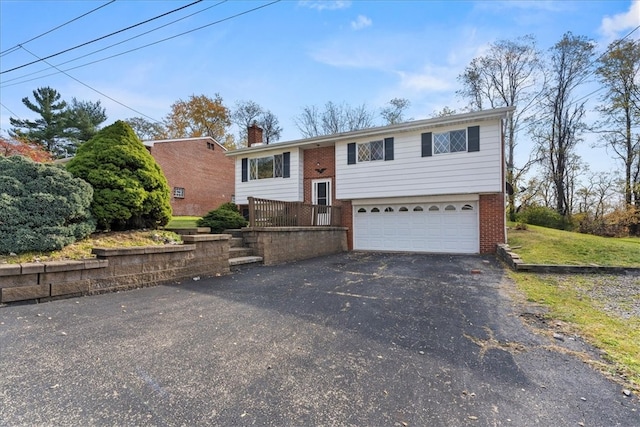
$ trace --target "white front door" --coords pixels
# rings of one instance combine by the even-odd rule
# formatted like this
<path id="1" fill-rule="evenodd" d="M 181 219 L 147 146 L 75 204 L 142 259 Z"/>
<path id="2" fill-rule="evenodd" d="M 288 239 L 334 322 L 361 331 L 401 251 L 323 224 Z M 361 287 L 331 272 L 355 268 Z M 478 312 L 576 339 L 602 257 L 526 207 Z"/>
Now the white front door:
<path id="1" fill-rule="evenodd" d="M 332 197 L 331 188 L 331 179 L 325 179 L 323 180 L 312 180 L 312 203 L 319 206 L 314 212 L 315 217 L 313 223 L 317 225 L 331 225 L 331 209 L 330 209 Z"/>

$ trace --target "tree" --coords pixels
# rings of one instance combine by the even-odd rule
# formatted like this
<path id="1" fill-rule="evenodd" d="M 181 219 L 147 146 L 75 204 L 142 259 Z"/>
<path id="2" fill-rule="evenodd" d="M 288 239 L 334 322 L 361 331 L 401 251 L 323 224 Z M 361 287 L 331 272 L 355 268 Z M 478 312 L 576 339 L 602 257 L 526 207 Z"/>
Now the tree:
<path id="1" fill-rule="evenodd" d="M 263 138 L 266 143 L 274 142 L 279 140 L 281 135 L 282 129 L 279 125 L 279 122 L 276 116 L 270 111 L 265 111 L 261 116 L 258 124 L 263 130 Z"/>
<path id="2" fill-rule="evenodd" d="M 56 166 L 36 163 L 22 156 L 0 157 L 0 253 L 57 250 L 89 235 L 95 228 L 95 222 L 91 216 L 89 208 L 92 198 L 93 191 L 91 186 L 83 180 L 74 177 L 63 169 Z"/>
<path id="3" fill-rule="evenodd" d="M 142 117 L 133 117 L 125 120 L 125 121 L 134 131 L 140 140 L 145 141 L 151 140 L 166 139 L 166 130 L 162 123 L 150 121 Z"/>
<path id="4" fill-rule="evenodd" d="M 302 113 L 294 119 L 298 128 L 305 138 L 341 133 L 358 130 L 372 127 L 374 114 L 363 104 L 355 107 L 350 106 L 345 103 L 341 104 L 336 104 L 330 101 L 325 106 L 324 110 L 321 113 L 316 106 L 305 106 Z"/>
<path id="5" fill-rule="evenodd" d="M 90 183 L 94 189 L 94 193 L 91 210 L 98 222 L 98 228 L 106 230 L 119 230 L 149 228 L 166 225 L 171 218 L 170 193 L 167 181 L 159 166 L 135 134 L 129 125 L 122 121 L 118 121 L 113 124 L 100 130 L 92 139 L 80 146 L 76 155 L 67 165 L 67 170 Z"/>
<path id="6" fill-rule="evenodd" d="M 518 168 L 515 164 L 515 152 L 518 144 L 517 137 L 523 121 L 528 116 L 533 105 L 539 99 L 542 74 L 540 55 L 536 47 L 536 41 L 533 36 L 528 35 L 512 40 L 503 40 L 493 43 L 484 55 L 473 59 L 470 64 L 458 78 L 463 87 L 458 93 L 468 100 L 470 110 L 481 110 L 485 108 L 493 108 L 517 106 L 517 110 L 506 118 L 503 128 L 505 140 L 506 181 L 511 188 L 518 189 L 518 183 L 534 162 L 530 161 Z M 508 196 L 508 209 L 511 221 L 515 220 L 515 206 L 516 192 L 511 192 Z"/>
<path id="7" fill-rule="evenodd" d="M 448 106 L 444 106 L 441 110 L 437 111 L 434 111 L 430 117 L 437 118 L 447 117 L 452 115 L 457 114 L 456 110 L 452 109 Z"/>
<path id="8" fill-rule="evenodd" d="M 259 117 L 263 114 L 263 110 L 261 106 L 255 102 L 250 100 L 248 101 L 240 101 L 236 102 L 235 108 L 231 116 L 233 121 L 239 127 L 239 143 L 244 146 L 247 146 L 248 129 L 254 122 L 258 122 Z"/>
<path id="9" fill-rule="evenodd" d="M 100 101 L 95 102 L 87 101 L 79 101 L 74 97 L 67 109 L 66 126 L 65 136 L 75 142 L 76 146 L 91 139 L 97 132 L 100 126 L 107 118 L 106 111 L 101 105 Z"/>
<path id="10" fill-rule="evenodd" d="M 581 140 L 580 135 L 584 128 L 585 101 L 575 100 L 575 92 L 590 74 L 594 45 L 585 37 L 572 35 L 570 32 L 565 34 L 561 40 L 552 47 L 549 69 L 550 79 L 549 85 L 543 94 L 541 116 L 543 120 L 539 126 L 534 129 L 534 138 L 537 143 L 541 163 L 548 171 L 555 194 L 555 210 L 565 217 L 571 216 L 569 191 L 571 172 L 569 165 L 576 146 Z"/>
<path id="11" fill-rule="evenodd" d="M 624 200 L 627 205 L 635 204 L 640 209 L 640 184 L 638 172 L 640 168 L 640 138 L 638 134 L 638 127 L 640 123 L 640 41 L 629 40 L 625 41 L 621 40 L 610 44 L 606 52 L 599 58 L 596 73 L 602 86 L 606 91 L 600 99 L 603 103 L 596 108 L 603 118 L 596 127 L 603 135 L 604 142 L 612 149 L 616 157 L 624 164 Z"/>
<path id="12" fill-rule="evenodd" d="M 180 100 L 174 103 L 171 107 L 171 112 L 165 117 L 165 126 L 168 138 L 177 138 L 210 136 L 218 141 L 222 141 L 227 133 L 227 129 L 231 124 L 229 109 L 223 105 L 222 97 L 217 93 L 213 99 L 203 95 L 196 96 L 192 94 L 187 101 Z"/>
<path id="13" fill-rule="evenodd" d="M 33 143 L 17 139 L 8 140 L 0 136 L 0 157 L 21 156 L 29 158 L 34 161 L 40 163 L 48 163 L 53 161 L 52 155 L 41 146 Z"/>
<path id="14" fill-rule="evenodd" d="M 28 120 L 21 120 L 11 117 L 10 122 L 13 127 L 9 132 L 12 137 L 24 139 L 41 145 L 55 156 L 62 156 L 66 151 L 68 143 L 65 137 L 65 131 L 67 120 L 67 103 L 61 100 L 61 95 L 56 90 L 49 87 L 42 87 L 33 91 L 34 103 L 27 97 L 22 99 L 23 104 L 32 111 L 38 114 L 41 117 L 34 121 Z"/>
<path id="15" fill-rule="evenodd" d="M 381 115 L 386 125 L 391 125 L 401 123 L 406 121 L 404 117 L 404 113 L 406 109 L 410 106 L 410 100 L 403 98 L 392 98 L 388 103 L 389 105 L 381 109 Z"/>

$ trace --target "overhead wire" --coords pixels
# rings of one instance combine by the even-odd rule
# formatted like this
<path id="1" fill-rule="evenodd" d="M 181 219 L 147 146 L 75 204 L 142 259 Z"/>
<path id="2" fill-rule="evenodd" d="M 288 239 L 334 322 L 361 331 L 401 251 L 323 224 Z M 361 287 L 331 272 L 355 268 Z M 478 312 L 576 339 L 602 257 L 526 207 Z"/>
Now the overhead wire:
<path id="1" fill-rule="evenodd" d="M 63 62 L 56 64 L 57 67 L 64 65 L 106 50 L 125 43 L 171 25 L 188 18 L 206 11 L 227 2 L 229 0 L 222 0 L 217 3 L 200 10 L 152 29 L 129 38 L 102 48 Z M 1 84 L 0 87 L 6 87 L 24 83 L 42 78 L 51 76 L 60 73 L 56 72 L 48 74 L 31 79 L 25 80 L 21 80 L 30 76 L 48 71 L 52 67 L 47 67 L 47 68 L 36 71 L 20 76 L 4 80 L 4 84 Z M 20 80 L 20 82 L 8 85 L 7 83 L 18 80 Z M 66 69 L 67 72 L 74 69 L 77 67 Z"/>
<path id="2" fill-rule="evenodd" d="M 75 81 L 80 84 L 95 92 L 116 103 L 130 110 L 147 118 L 156 123 L 160 123 L 160 121 L 141 112 L 121 102 L 98 90 L 83 82 L 64 71 L 60 70 L 59 71 Z M 31 52 L 22 45 L 22 49 L 23 49 L 35 57 L 40 58 L 32 52 Z M 52 67 L 58 69 L 55 65 L 50 64 L 44 59 L 40 60 L 44 62 Z"/>
<path id="3" fill-rule="evenodd" d="M 117 0 L 112 0 L 81 15 L 55 27 L 28 40 L 18 44 L 12 47 L 0 52 L 0 57 L 13 52 L 19 49 L 20 45 L 24 45 L 48 34 L 71 23 L 80 19 L 111 4 Z"/>
<path id="4" fill-rule="evenodd" d="M 203 1 L 204 0 L 196 0 L 194 2 L 146 20 L 108 34 L 89 41 L 41 58 L 37 60 L 6 70 L 0 72 L 0 74 L 3 74 L 20 69 L 36 63 L 41 62 L 54 57 L 93 43 L 140 26 L 152 21 L 187 8 Z M 23 47 L 22 45 L 18 45 L 19 47 Z"/>
<path id="5" fill-rule="evenodd" d="M 187 31 L 141 46 L 90 62 L 77 66 L 63 70 L 61 70 L 51 65 L 50 66 L 56 69 L 61 73 L 77 69 L 120 56 L 139 50 L 191 33 L 244 15 L 280 2 L 282 0 L 274 0 L 269 3 L 235 14 Z M 58 73 L 54 73 L 32 79 L 6 85 L 0 85 L 0 87 L 7 87 L 50 76 Z"/>

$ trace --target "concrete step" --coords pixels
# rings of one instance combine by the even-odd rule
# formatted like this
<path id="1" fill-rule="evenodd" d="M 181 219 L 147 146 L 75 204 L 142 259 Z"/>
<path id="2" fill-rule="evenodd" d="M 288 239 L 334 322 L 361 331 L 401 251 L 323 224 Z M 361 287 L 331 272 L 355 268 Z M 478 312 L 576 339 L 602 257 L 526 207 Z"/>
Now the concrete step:
<path id="1" fill-rule="evenodd" d="M 232 258 L 251 256 L 254 254 L 253 249 L 245 247 L 231 247 L 229 251 L 229 257 Z"/>
<path id="2" fill-rule="evenodd" d="M 230 240 L 230 247 L 233 248 L 238 248 L 243 246 L 243 238 L 241 237 L 232 237 Z"/>
<path id="3" fill-rule="evenodd" d="M 261 263 L 263 260 L 263 258 L 258 256 L 245 256 L 241 257 L 237 257 L 231 258 L 229 260 L 229 264 L 230 266 L 234 266 L 255 263 Z"/>

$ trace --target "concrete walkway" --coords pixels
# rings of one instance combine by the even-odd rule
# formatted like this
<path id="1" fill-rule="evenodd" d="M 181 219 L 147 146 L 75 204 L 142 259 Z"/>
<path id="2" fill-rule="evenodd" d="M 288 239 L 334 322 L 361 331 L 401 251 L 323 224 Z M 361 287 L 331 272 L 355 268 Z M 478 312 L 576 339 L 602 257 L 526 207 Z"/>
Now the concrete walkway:
<path id="1" fill-rule="evenodd" d="M 353 252 L 275 267 L 251 266 L 229 276 L 192 280 L 180 284 L 32 305 L 0 307 L 0 425 L 165 426 L 198 425 L 341 426 L 640 426 L 640 404 L 636 397 L 622 394 L 623 387 L 610 381 L 581 361 L 581 357 L 598 358 L 598 354 L 577 339 L 557 340 L 529 329 L 522 320 L 537 318 L 534 312 L 515 303 L 507 294 L 513 289 L 501 266 L 491 257 L 357 253 Z"/>

